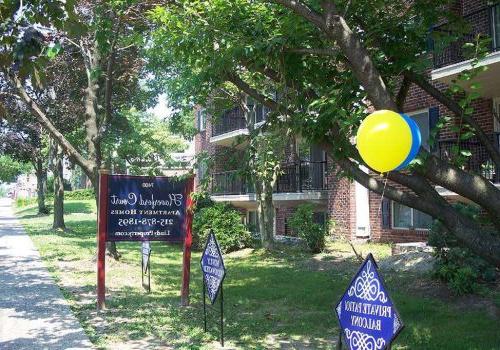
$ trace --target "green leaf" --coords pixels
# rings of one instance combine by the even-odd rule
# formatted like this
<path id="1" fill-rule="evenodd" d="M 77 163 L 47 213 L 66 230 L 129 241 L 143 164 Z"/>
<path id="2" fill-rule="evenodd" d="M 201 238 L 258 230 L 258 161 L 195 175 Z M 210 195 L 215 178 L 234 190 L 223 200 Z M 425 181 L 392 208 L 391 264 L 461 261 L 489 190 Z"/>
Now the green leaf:
<path id="1" fill-rule="evenodd" d="M 461 149 L 460 154 L 466 157 L 468 157 L 472 156 L 472 152 L 469 150 L 462 150 Z"/>
<path id="2" fill-rule="evenodd" d="M 48 48 L 46 54 L 49 59 L 53 59 L 59 54 L 62 49 L 62 47 L 60 43 L 56 43 Z"/>

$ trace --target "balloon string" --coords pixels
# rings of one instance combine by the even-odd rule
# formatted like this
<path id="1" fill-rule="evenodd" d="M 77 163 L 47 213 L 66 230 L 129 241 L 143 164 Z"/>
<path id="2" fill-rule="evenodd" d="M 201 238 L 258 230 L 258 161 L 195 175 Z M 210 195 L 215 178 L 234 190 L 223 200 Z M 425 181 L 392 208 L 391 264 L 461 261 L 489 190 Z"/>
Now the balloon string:
<path id="1" fill-rule="evenodd" d="M 389 171 L 388 173 L 387 171 L 386 176 L 384 183 L 383 191 L 381 197 L 377 214 L 377 217 L 379 217 L 382 205 L 382 204 L 384 197 L 386 187 L 388 179 L 388 177 Z"/>

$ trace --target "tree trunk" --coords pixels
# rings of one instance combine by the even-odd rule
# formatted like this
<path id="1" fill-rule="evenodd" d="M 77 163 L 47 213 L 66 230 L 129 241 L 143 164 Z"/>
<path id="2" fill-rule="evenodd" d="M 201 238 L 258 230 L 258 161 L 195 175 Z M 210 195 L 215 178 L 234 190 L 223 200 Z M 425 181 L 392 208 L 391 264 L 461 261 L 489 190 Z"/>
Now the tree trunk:
<path id="1" fill-rule="evenodd" d="M 66 228 L 64 218 L 64 189 L 63 166 L 63 149 L 56 144 L 54 144 L 55 149 L 53 154 L 55 154 L 53 167 L 54 181 L 54 204 L 53 225 L 53 229 L 60 230 L 65 230 Z"/>
<path id="2" fill-rule="evenodd" d="M 261 235 L 261 239 L 263 247 L 268 250 L 273 249 L 274 245 L 274 206 L 272 200 L 272 185 L 271 187 L 267 184 L 263 183 L 261 186 L 261 193 L 258 194 L 258 205 L 259 223 L 259 227 Z"/>
<path id="3" fill-rule="evenodd" d="M 49 213 L 48 209 L 45 204 L 45 193 L 47 177 L 47 171 L 43 164 L 42 158 L 37 157 L 35 164 L 35 170 L 37 181 L 37 191 L 38 213 L 40 215 L 45 215 Z"/>
<path id="4" fill-rule="evenodd" d="M 121 256 L 116 247 L 116 243 L 114 242 L 108 242 L 110 241 L 106 242 L 106 254 L 116 260 L 118 260 Z M 96 203 L 97 212 L 99 212 L 99 175 L 98 173 L 93 177 L 93 181 L 91 177 L 91 182 L 94 190 Z"/>
<path id="5" fill-rule="evenodd" d="M 64 149 L 72 161 L 79 165 L 90 180 L 93 188 L 96 194 L 96 202 L 98 194 L 98 171 L 101 165 L 101 140 L 102 134 L 98 125 L 97 111 L 98 107 L 98 100 L 97 95 L 99 88 L 98 79 L 93 76 L 99 69 L 100 59 L 97 47 L 97 42 L 91 50 L 81 50 L 86 53 L 84 55 L 85 66 L 88 78 L 84 101 L 85 111 L 85 119 L 84 124 L 86 132 L 87 154 L 85 158 L 74 146 L 56 127 L 40 107 L 28 94 L 20 78 L 14 74 L 6 74 L 14 84 L 21 98 L 26 104 L 36 118 L 49 133 Z M 115 242 L 107 244 L 108 254 L 116 259 L 120 256 L 116 249 Z"/>

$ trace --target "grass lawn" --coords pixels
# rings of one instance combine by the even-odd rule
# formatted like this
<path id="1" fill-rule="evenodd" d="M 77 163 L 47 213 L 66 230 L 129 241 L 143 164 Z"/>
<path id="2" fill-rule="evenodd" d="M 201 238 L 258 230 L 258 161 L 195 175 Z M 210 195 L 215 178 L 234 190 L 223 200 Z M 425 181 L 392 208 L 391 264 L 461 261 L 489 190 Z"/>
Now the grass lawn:
<path id="1" fill-rule="evenodd" d="M 152 293 L 147 295 L 141 285 L 140 244 L 132 242 L 117 244 L 123 258 L 119 262 L 107 260 L 107 310 L 97 313 L 95 300 L 96 278 L 95 204 L 91 201 L 67 201 L 66 206 L 68 232 L 55 232 L 50 229 L 52 216 L 37 217 L 34 207 L 20 209 L 18 214 L 50 270 L 93 343 L 101 349 L 217 349 L 216 310 L 210 310 L 212 329 L 207 335 L 203 331 L 203 307 L 201 301 L 201 272 L 199 264 L 200 252 L 193 252 L 191 270 L 191 307 L 179 308 L 182 258 L 181 246 L 154 242 L 151 261 L 152 275 Z M 345 289 L 358 265 L 346 244 L 332 242 L 325 253 L 314 256 L 302 252 L 296 248 L 284 247 L 272 253 L 249 249 L 227 255 L 224 262 L 228 270 L 224 286 L 226 344 L 228 348 L 245 349 L 333 349 L 338 335 L 338 329 L 333 307 Z M 463 306 L 462 302 L 453 298 L 425 297 L 411 286 L 437 284 L 426 276 L 392 273 L 385 273 L 385 281 L 406 326 L 392 349 L 500 349 L 500 321 L 479 305 Z M 382 259 L 390 254 L 390 246 L 370 244 L 358 247 L 363 255 L 372 250 L 376 259 Z"/>

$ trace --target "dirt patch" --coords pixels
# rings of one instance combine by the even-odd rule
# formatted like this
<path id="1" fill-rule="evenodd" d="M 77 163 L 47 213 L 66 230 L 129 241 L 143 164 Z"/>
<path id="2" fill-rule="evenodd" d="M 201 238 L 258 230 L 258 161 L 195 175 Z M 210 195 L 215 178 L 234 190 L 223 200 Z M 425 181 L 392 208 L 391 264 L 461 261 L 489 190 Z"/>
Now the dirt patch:
<path id="1" fill-rule="evenodd" d="M 434 258 L 431 252 L 409 252 L 408 253 L 400 254 L 389 257 L 379 261 L 378 265 L 381 270 L 403 272 L 410 272 L 420 274 L 428 273 L 432 270 L 434 262 Z"/>
<path id="2" fill-rule="evenodd" d="M 107 346 L 107 349 L 112 350 L 152 350 L 154 349 L 171 350 L 175 349 L 164 342 L 157 341 L 158 339 L 151 337 L 147 337 L 139 340 L 130 340 L 123 342 L 117 342 Z"/>
<path id="3" fill-rule="evenodd" d="M 254 249 L 252 248 L 247 248 L 243 249 L 226 254 L 227 257 L 234 258 L 245 258 L 251 255 L 254 251 Z"/>

